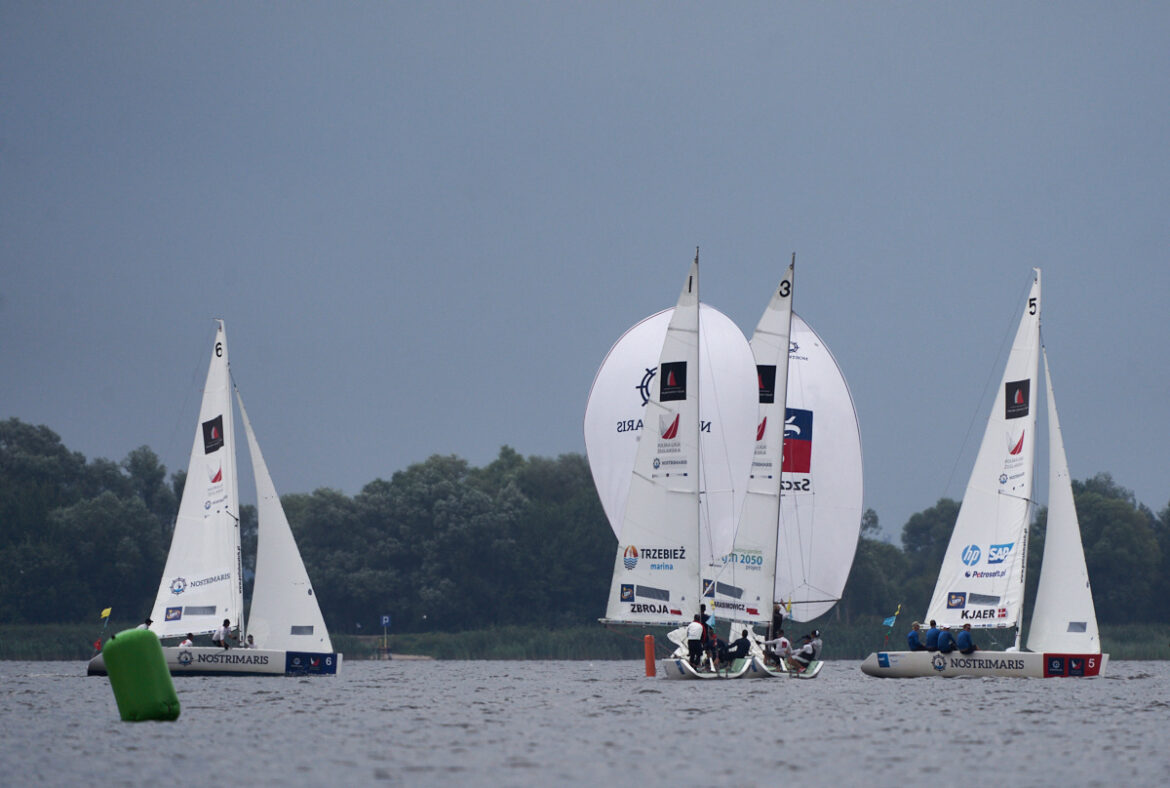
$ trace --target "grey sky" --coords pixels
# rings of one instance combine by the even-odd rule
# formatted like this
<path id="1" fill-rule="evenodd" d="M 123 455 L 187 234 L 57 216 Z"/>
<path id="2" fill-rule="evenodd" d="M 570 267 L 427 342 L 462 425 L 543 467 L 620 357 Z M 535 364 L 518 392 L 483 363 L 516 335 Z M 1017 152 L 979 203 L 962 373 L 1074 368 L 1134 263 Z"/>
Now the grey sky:
<path id="1" fill-rule="evenodd" d="M 528 456 L 583 451 L 582 416 L 592 376 L 611 343 L 633 322 L 673 303 L 696 244 L 702 248 L 702 297 L 751 331 L 793 250 L 797 252 L 796 309 L 827 340 L 848 378 L 861 419 L 867 499 L 890 533 L 941 496 L 961 497 L 1032 266 L 1044 268 L 1044 326 L 1073 478 L 1109 471 L 1155 511 L 1170 502 L 1169 350 L 1170 6 L 1156 3 L 290 3 L 0 3 L 0 412 L 55 429 L 71 449 L 116 460 L 148 443 L 172 471 L 186 465 L 215 316 L 226 318 L 232 365 L 279 491 L 301 493 L 322 485 L 350 492 L 434 453 L 455 453 L 482 465 L 506 442 Z"/>

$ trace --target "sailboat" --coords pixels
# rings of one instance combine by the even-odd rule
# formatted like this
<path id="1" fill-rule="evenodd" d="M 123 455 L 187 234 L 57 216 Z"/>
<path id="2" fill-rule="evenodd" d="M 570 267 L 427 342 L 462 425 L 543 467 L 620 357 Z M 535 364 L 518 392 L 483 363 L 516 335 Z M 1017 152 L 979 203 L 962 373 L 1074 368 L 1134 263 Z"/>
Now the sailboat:
<path id="1" fill-rule="evenodd" d="M 1016 629 L 1015 645 L 1005 652 L 976 650 L 972 654 L 898 651 L 871 653 L 860 667 L 865 674 L 882 677 L 964 676 L 1035 677 L 1090 677 L 1104 674 L 1109 655 L 1102 651 L 1048 364 L 1040 333 L 1041 271 L 1033 268 L 1033 280 L 1003 376 L 925 619 L 955 629 L 969 623 L 972 628 Z M 1039 358 L 1044 357 L 1049 446 L 1049 505 L 1045 546 L 1026 652 L 1020 649 L 1020 625 L 1023 611 L 1028 528 L 1032 507 Z"/>
<path id="2" fill-rule="evenodd" d="M 816 677 L 823 663 L 818 659 L 799 672 L 768 665 L 755 625 L 769 626 L 775 601 L 784 605 L 789 621 L 809 621 L 826 613 L 839 599 L 850 570 L 859 535 L 862 500 L 862 471 L 860 437 L 856 411 L 842 372 L 824 341 L 792 310 L 795 254 L 753 333 L 750 344 L 756 364 L 758 387 L 758 419 L 752 473 L 732 552 L 722 558 L 723 569 L 707 587 L 718 617 L 730 620 L 730 639 L 746 629 L 753 643 L 752 664 L 745 677 Z"/>
<path id="3" fill-rule="evenodd" d="M 586 446 L 599 495 L 619 541 L 604 623 L 652 626 L 683 626 L 701 611 L 703 569 L 730 549 L 751 466 L 755 392 L 753 359 L 745 338 L 727 317 L 699 303 L 697 254 L 674 309 L 649 317 L 624 334 L 605 357 L 591 390 L 585 421 Z M 654 352 L 658 363 L 646 367 L 647 352 Z"/>
<path id="4" fill-rule="evenodd" d="M 236 463 L 236 438 L 232 408 L 230 372 L 224 322 L 219 319 L 183 493 L 168 556 L 151 614 L 151 629 L 163 640 L 215 632 L 226 619 L 238 627 L 243 618 L 243 584 Z M 258 535 L 255 579 L 249 619 L 238 635 L 242 641 L 250 631 L 257 648 L 227 648 L 172 646 L 162 648 L 172 675 L 335 675 L 341 667 L 342 654 L 335 653 L 314 592 L 237 388 L 235 392 L 248 443 L 257 491 Z M 99 654 L 89 662 L 88 675 L 106 675 L 103 657 Z"/>

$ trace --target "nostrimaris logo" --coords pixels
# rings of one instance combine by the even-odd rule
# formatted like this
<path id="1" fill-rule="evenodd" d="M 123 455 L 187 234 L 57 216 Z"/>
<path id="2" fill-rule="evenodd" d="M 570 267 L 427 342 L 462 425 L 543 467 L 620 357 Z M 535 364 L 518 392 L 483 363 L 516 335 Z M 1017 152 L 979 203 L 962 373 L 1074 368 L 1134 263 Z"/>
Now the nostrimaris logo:
<path id="1" fill-rule="evenodd" d="M 944 670 L 946 666 L 946 658 L 941 654 L 936 654 L 932 659 L 932 666 L 935 670 L 940 672 Z"/>
<path id="2" fill-rule="evenodd" d="M 976 545 L 972 544 L 965 547 L 961 554 L 961 559 L 964 564 L 968 566 L 972 566 L 979 562 L 981 555 L 981 549 Z"/>
<path id="3" fill-rule="evenodd" d="M 966 592 L 949 592 L 947 599 L 947 609 L 964 609 L 966 606 L 967 596 Z"/>
<path id="4" fill-rule="evenodd" d="M 192 663 L 193 659 L 191 652 L 186 650 L 178 652 L 177 659 L 180 665 L 188 666 Z"/>
<path id="5" fill-rule="evenodd" d="M 623 553 L 623 564 L 627 570 L 632 570 L 636 567 L 638 560 L 638 551 L 636 547 L 630 544 Z"/>
<path id="6" fill-rule="evenodd" d="M 171 582 L 170 587 L 172 594 L 177 595 L 181 594 L 186 590 L 187 582 L 184 577 L 177 577 Z"/>
<path id="7" fill-rule="evenodd" d="M 1003 562 L 1009 555 L 1014 545 L 1014 543 L 999 544 L 989 545 L 988 556 L 988 564 L 998 564 Z"/>
<path id="8" fill-rule="evenodd" d="M 680 414 L 676 413 L 671 421 L 670 416 L 659 416 L 659 427 L 662 440 L 673 440 L 677 438 L 680 418 Z"/>

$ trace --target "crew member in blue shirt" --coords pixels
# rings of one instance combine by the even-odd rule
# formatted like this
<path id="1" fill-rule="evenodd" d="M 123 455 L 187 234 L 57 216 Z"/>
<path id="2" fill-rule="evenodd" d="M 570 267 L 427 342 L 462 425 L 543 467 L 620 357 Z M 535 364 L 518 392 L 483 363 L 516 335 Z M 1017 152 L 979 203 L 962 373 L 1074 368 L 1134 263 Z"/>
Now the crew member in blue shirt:
<path id="1" fill-rule="evenodd" d="M 948 625 L 944 624 L 939 634 L 938 641 L 938 652 L 945 654 L 950 653 L 955 650 L 955 642 Z"/>
<path id="2" fill-rule="evenodd" d="M 971 634 L 971 624 L 965 623 L 962 629 L 958 632 L 955 640 L 957 649 L 963 654 L 970 654 L 977 650 L 977 646 L 974 643 Z"/>
<path id="3" fill-rule="evenodd" d="M 912 625 L 912 629 L 907 636 L 908 650 L 915 651 L 925 650 L 925 646 L 922 641 L 919 622 L 915 621 Z"/>
<path id="4" fill-rule="evenodd" d="M 937 626 L 936 621 L 932 619 L 930 622 L 930 627 L 926 634 L 925 645 L 926 650 L 932 652 L 938 650 L 938 640 L 940 632 Z"/>

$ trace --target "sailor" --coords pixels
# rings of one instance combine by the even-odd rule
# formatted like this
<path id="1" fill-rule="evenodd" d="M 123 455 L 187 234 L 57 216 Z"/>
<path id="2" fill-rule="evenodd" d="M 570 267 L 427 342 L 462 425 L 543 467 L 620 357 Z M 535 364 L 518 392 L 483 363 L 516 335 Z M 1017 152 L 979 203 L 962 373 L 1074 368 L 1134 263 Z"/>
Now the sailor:
<path id="1" fill-rule="evenodd" d="M 222 627 L 213 634 L 211 640 L 213 646 L 220 646 L 225 650 L 229 650 L 227 639 L 236 637 L 231 634 L 230 621 L 231 620 L 224 618 Z"/>
<path id="2" fill-rule="evenodd" d="M 925 647 L 927 651 L 933 652 L 938 650 L 938 640 L 940 632 L 937 626 L 936 621 L 932 619 L 930 622 L 930 627 L 926 634 Z"/>
<path id="3" fill-rule="evenodd" d="M 142 630 L 148 630 L 153 623 L 151 618 L 147 617 L 142 624 L 138 625 L 135 629 Z"/>
<path id="4" fill-rule="evenodd" d="M 795 654 L 791 657 L 790 662 L 798 672 L 804 670 L 813 661 L 815 652 L 811 635 L 805 634 L 802 638 L 802 644 Z"/>
<path id="5" fill-rule="evenodd" d="M 243 647 L 247 649 L 255 649 L 256 647 L 254 641 L 253 635 L 249 634 L 247 636 L 245 645 Z"/>
<path id="6" fill-rule="evenodd" d="M 784 618 L 783 609 L 780 603 L 774 603 L 772 618 L 769 633 L 769 638 L 774 639 L 781 636 Z"/>
<path id="7" fill-rule="evenodd" d="M 187 633 L 186 637 L 179 643 L 179 647 L 190 647 L 194 645 L 193 638 L 193 633 Z"/>
<path id="8" fill-rule="evenodd" d="M 950 653 L 955 650 L 955 641 L 950 631 L 949 625 L 944 624 L 938 637 L 937 644 L 937 650 L 941 653 L 945 654 Z"/>
<path id="9" fill-rule="evenodd" d="M 957 634 L 955 639 L 957 649 L 964 655 L 970 654 L 977 650 L 977 646 L 974 644 L 971 633 L 971 627 L 970 623 L 964 623 L 963 627 Z"/>
<path id="10" fill-rule="evenodd" d="M 918 621 L 913 622 L 911 631 L 907 634 L 908 651 L 916 651 L 925 650 L 925 646 L 922 641 L 920 628 L 921 626 Z"/>
<path id="11" fill-rule="evenodd" d="M 811 644 L 813 648 L 813 658 L 820 661 L 823 644 L 820 635 L 819 629 L 817 630 L 813 630 L 811 640 Z"/>
<path id="12" fill-rule="evenodd" d="M 741 637 L 734 641 L 724 654 L 725 661 L 729 662 L 746 657 L 750 651 L 751 643 L 748 637 L 748 632 L 745 628 L 741 633 Z"/>
<path id="13" fill-rule="evenodd" d="M 783 629 L 779 629 L 776 638 L 764 642 L 764 645 L 771 648 L 771 651 L 777 662 L 783 665 L 783 661 L 792 655 L 792 650 L 790 641 L 785 637 Z"/>
<path id="14" fill-rule="evenodd" d="M 698 667 L 702 657 L 703 649 L 703 636 L 706 630 L 701 622 L 700 614 L 696 614 L 693 621 L 687 625 L 687 633 L 688 657 L 689 661 L 693 667 Z"/>

